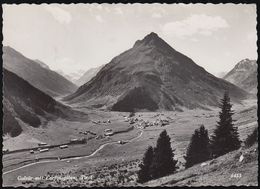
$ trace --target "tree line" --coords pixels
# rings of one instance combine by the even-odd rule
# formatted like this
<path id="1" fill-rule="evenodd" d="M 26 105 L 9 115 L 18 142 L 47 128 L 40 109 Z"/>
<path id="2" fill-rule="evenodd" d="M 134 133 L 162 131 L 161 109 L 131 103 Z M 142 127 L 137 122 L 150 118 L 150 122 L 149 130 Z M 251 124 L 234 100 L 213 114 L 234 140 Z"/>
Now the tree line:
<path id="1" fill-rule="evenodd" d="M 229 97 L 228 92 L 225 92 L 219 107 L 221 110 L 219 113 L 219 120 L 215 129 L 211 137 L 209 138 L 207 129 L 205 129 L 204 125 L 201 125 L 200 128 L 195 130 L 192 136 L 185 155 L 184 158 L 186 160 L 185 167 L 186 168 L 192 167 L 194 165 L 223 155 L 229 152 L 239 149 L 241 146 L 241 141 L 240 141 L 237 127 L 234 126 L 234 121 L 232 117 L 234 113 L 232 109 L 232 105 Z M 165 129 L 159 136 L 157 143 L 155 148 L 149 146 L 144 155 L 143 161 L 140 165 L 140 169 L 138 173 L 138 182 L 143 183 L 153 179 L 156 179 L 176 172 L 177 166 L 177 160 L 174 160 L 174 151 L 171 147 L 170 138 Z M 257 141 L 257 129 L 255 129 L 253 133 L 249 136 L 245 142 L 247 147 L 253 144 Z"/>

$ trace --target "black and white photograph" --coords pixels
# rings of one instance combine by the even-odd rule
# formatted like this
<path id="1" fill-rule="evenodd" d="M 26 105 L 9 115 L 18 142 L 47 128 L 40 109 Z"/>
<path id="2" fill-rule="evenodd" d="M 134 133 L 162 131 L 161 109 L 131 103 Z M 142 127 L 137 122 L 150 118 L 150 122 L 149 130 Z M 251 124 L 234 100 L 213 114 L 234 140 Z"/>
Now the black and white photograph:
<path id="1" fill-rule="evenodd" d="M 2 166 L 2 187 L 129 187 L 188 186 L 192 187 L 207 186 L 258 186 L 258 102 L 257 4 L 251 3 L 188 4 L 180 3 L 76 3 L 72 4 L 56 3 L 20 4 L 2 3 Z"/>

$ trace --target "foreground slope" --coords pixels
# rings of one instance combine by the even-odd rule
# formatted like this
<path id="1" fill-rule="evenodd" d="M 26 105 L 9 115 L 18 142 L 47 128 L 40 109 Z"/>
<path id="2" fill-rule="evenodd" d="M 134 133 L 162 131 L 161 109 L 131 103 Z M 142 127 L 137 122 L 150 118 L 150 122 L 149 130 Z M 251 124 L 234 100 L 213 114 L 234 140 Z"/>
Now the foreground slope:
<path id="1" fill-rule="evenodd" d="M 55 96 L 63 95 L 74 92 L 77 88 L 76 85 L 69 81 L 65 78 L 57 73 L 51 70 L 45 66 L 42 65 L 46 65 L 38 60 L 35 61 L 27 58 L 17 51 L 10 47 L 6 46 L 7 47 L 3 47 L 3 67 L 29 82 L 30 84 L 44 92 L 54 97 Z"/>
<path id="2" fill-rule="evenodd" d="M 56 101 L 51 97 L 43 92 L 34 87 L 29 83 L 13 73 L 3 68 L 3 114 L 4 112 L 3 121 L 3 134 L 9 134 L 14 137 L 20 135 L 23 129 L 21 125 L 25 124 L 26 125 L 34 127 L 39 127 L 47 123 L 48 120 L 53 120 L 59 118 L 70 119 L 74 120 L 79 116 L 86 117 L 86 114 L 81 113 L 74 111 L 70 108 Z"/>
<path id="3" fill-rule="evenodd" d="M 113 59 L 98 72 L 96 76 L 87 83 L 79 88 L 75 93 L 64 98 L 71 103 L 75 103 L 86 104 L 90 106 L 106 108 L 117 111 L 147 110 L 154 111 L 159 109 L 168 110 L 177 110 L 181 107 L 185 107 L 190 109 L 197 108 L 204 108 L 208 106 L 213 106 L 217 105 L 218 100 L 223 94 L 224 90 L 228 90 L 232 99 L 239 100 L 246 97 L 247 93 L 234 85 L 224 80 L 218 78 L 209 73 L 203 68 L 194 63 L 191 59 L 175 50 L 170 46 L 156 34 L 152 32 L 143 39 L 136 42 L 133 47 Z"/>
<path id="4" fill-rule="evenodd" d="M 170 186 L 168 187 L 177 186 L 233 186 L 231 185 L 240 186 L 258 186 L 258 147 L 259 146 L 255 145 L 246 149 L 240 149 L 219 157 L 215 159 L 204 162 L 204 165 L 200 164 L 194 166 L 190 168 L 165 177 L 147 182 L 145 186 L 153 187 L 160 186 Z M 241 155 L 245 158 L 240 162 L 239 160 Z"/>
<path id="5" fill-rule="evenodd" d="M 253 60 L 245 59 L 243 60 L 242 60 L 238 63 L 235 66 L 231 71 L 226 74 L 223 78 L 224 79 L 230 82 L 251 93 L 256 94 L 257 92 L 257 65 L 256 60 Z"/>

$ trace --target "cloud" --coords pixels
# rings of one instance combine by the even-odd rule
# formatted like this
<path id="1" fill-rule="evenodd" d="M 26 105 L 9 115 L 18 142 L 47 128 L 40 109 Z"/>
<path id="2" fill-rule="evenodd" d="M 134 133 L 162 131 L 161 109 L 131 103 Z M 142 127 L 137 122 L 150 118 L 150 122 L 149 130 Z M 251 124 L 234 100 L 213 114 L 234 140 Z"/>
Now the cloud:
<path id="1" fill-rule="evenodd" d="M 161 18 L 162 16 L 162 14 L 160 13 L 156 13 L 156 12 L 152 14 L 152 18 Z"/>
<path id="2" fill-rule="evenodd" d="M 103 10 L 103 6 L 100 4 L 99 4 L 95 7 L 99 10 Z"/>
<path id="3" fill-rule="evenodd" d="M 60 57 L 54 60 L 54 62 L 53 69 L 56 70 L 60 69 L 61 70 L 65 73 L 75 72 L 82 67 L 81 66 L 81 65 L 73 59 L 68 57 Z"/>
<path id="4" fill-rule="evenodd" d="M 119 7 L 115 7 L 114 11 L 115 9 L 115 14 L 122 15 L 123 13 L 122 9 Z"/>
<path id="5" fill-rule="evenodd" d="M 225 50 L 224 55 L 228 57 L 232 57 L 232 53 L 230 51 L 226 51 Z"/>
<path id="6" fill-rule="evenodd" d="M 167 11 L 162 7 L 158 6 L 154 6 L 154 8 L 153 6 L 151 10 L 150 10 L 152 14 L 151 17 L 154 18 L 161 18 L 167 14 Z"/>
<path id="7" fill-rule="evenodd" d="M 196 38 L 191 38 L 190 40 L 193 42 L 198 42 L 200 41 Z"/>
<path id="8" fill-rule="evenodd" d="M 109 7 L 105 7 L 104 10 L 108 13 L 112 12 L 111 11 Z"/>
<path id="9" fill-rule="evenodd" d="M 162 26 L 162 32 L 166 35 L 174 35 L 181 38 L 198 34 L 206 36 L 210 36 L 214 32 L 220 29 L 226 28 L 229 27 L 228 23 L 222 17 L 218 16 L 209 16 L 202 14 L 198 15 L 193 15 L 184 20 L 172 22 L 167 23 Z"/>
<path id="10" fill-rule="evenodd" d="M 56 20 L 60 23 L 63 24 L 69 24 L 71 22 L 72 18 L 70 13 L 59 7 L 52 5 L 46 5 L 45 8 L 54 18 Z"/>
<path id="11" fill-rule="evenodd" d="M 104 21 L 104 20 L 100 15 L 96 15 L 95 17 L 98 22 L 103 23 Z"/>
<path id="12" fill-rule="evenodd" d="M 57 62 L 61 64 L 74 64 L 75 63 L 73 59 L 72 61 L 72 59 L 67 57 L 64 57 L 57 60 Z"/>
<path id="13" fill-rule="evenodd" d="M 256 31 L 254 32 L 249 32 L 247 35 L 247 40 L 253 41 L 257 41 L 257 35 Z"/>

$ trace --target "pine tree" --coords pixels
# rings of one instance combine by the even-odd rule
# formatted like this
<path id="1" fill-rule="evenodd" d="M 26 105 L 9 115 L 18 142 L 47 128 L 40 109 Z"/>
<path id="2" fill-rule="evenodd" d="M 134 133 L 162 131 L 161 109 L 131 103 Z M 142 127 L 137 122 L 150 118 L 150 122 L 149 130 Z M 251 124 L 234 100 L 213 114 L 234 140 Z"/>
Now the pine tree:
<path id="1" fill-rule="evenodd" d="M 245 146 L 248 147 L 252 146 L 252 145 L 258 141 L 258 128 L 256 127 L 250 135 L 249 134 L 245 141 Z"/>
<path id="2" fill-rule="evenodd" d="M 237 127 L 234 126 L 232 116 L 234 114 L 233 110 L 231 110 L 232 106 L 230 102 L 230 99 L 227 91 L 225 93 L 220 105 L 221 110 L 219 113 L 219 119 L 221 119 L 217 122 L 217 126 L 216 128 L 211 139 L 211 147 L 212 155 L 213 157 L 217 157 L 225 154 L 229 152 L 240 148 L 241 144 L 241 141 L 239 140 L 239 136 L 238 132 Z"/>
<path id="3" fill-rule="evenodd" d="M 167 133 L 165 129 L 160 135 L 157 141 L 157 144 L 154 150 L 154 156 L 153 161 L 151 165 L 151 175 L 153 179 L 154 179 L 165 176 L 169 174 L 174 173 L 177 167 L 176 168 L 177 161 L 173 159 L 174 155 L 174 154 L 171 147 L 170 138 Z"/>
<path id="4" fill-rule="evenodd" d="M 209 141 L 208 132 L 202 124 L 200 128 L 195 130 L 194 134 L 192 135 L 191 140 L 186 153 L 186 156 L 184 157 L 186 161 L 185 167 L 188 168 L 194 165 L 205 161 L 209 159 L 210 155 L 209 146 Z"/>
<path id="5" fill-rule="evenodd" d="M 134 117 L 135 115 L 135 111 L 133 110 L 129 113 L 129 117 Z"/>
<path id="6" fill-rule="evenodd" d="M 140 170 L 138 172 L 138 178 L 137 182 L 142 183 L 149 181 L 151 178 L 150 167 L 153 159 L 154 151 L 153 153 L 153 148 L 150 146 L 149 146 L 144 155 L 142 164 L 140 164 Z"/>

